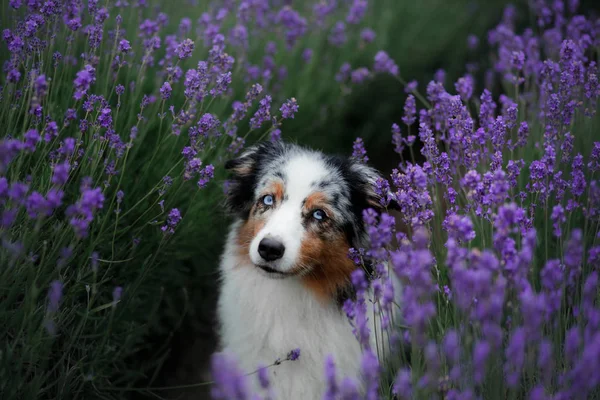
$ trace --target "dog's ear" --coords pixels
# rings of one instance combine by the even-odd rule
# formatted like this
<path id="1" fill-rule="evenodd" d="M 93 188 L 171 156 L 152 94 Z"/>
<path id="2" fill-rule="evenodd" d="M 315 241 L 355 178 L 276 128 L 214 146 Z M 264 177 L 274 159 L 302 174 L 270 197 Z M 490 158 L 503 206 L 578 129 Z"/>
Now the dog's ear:
<path id="1" fill-rule="evenodd" d="M 252 173 L 256 164 L 259 147 L 259 145 L 255 145 L 244 150 L 240 156 L 234 159 L 231 159 L 225 162 L 224 166 L 226 170 L 229 170 L 236 177 L 246 176 Z"/>
<path id="2" fill-rule="evenodd" d="M 257 179 L 257 166 L 259 159 L 259 146 L 252 146 L 247 149 L 237 158 L 226 161 L 224 166 L 226 170 L 230 171 L 231 175 L 226 193 L 226 207 L 229 212 L 242 216 L 248 213 L 251 208 L 254 190 Z"/>
<path id="3" fill-rule="evenodd" d="M 369 207 L 379 210 L 392 209 L 399 210 L 399 206 L 392 196 L 388 185 L 381 173 L 374 168 L 369 166 L 364 163 L 350 158 L 350 169 L 355 179 L 355 185 L 358 189 L 360 194 L 363 198 L 364 203 Z"/>
<path id="4" fill-rule="evenodd" d="M 228 210 L 243 217 L 246 216 L 252 207 L 254 194 L 260 172 L 265 160 L 270 159 L 279 151 L 283 151 L 283 145 L 278 143 L 266 142 L 262 142 L 244 150 L 240 156 L 234 159 L 228 160 L 225 164 L 225 169 L 231 172 L 231 176 L 226 194 L 226 205 Z"/>

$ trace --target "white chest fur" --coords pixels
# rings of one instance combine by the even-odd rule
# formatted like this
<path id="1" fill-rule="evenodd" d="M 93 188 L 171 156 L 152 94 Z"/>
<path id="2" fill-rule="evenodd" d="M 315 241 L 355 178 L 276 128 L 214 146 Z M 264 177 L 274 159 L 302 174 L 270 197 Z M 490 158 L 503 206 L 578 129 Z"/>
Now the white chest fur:
<path id="1" fill-rule="evenodd" d="M 221 341 L 223 349 L 234 354 L 245 371 L 252 372 L 259 366 L 272 364 L 278 358 L 284 359 L 289 351 L 296 348 L 302 350 L 299 360 L 286 362 L 270 369 L 271 383 L 276 399 L 321 399 L 325 389 L 324 366 L 325 357 L 329 354 L 333 355 L 339 376 L 359 377 L 361 350 L 346 317 L 335 304 L 324 304 L 294 278 L 274 279 L 265 276 L 252 265 L 240 265 L 240 259 L 233 254 L 233 237 L 230 236 L 221 265 L 223 283 L 218 308 L 221 325 Z M 256 382 L 256 376 L 251 376 L 251 381 Z"/>

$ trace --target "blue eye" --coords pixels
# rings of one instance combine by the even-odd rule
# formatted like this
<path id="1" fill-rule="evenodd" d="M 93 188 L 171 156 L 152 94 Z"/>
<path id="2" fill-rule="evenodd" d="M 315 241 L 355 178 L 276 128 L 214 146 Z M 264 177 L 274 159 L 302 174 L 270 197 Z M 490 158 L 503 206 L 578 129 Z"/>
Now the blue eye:
<path id="1" fill-rule="evenodd" d="M 318 220 L 320 221 L 325 219 L 326 217 L 326 215 L 324 211 L 319 209 L 317 210 L 315 210 L 312 215 L 314 219 Z"/>
<path id="2" fill-rule="evenodd" d="M 263 204 L 269 206 L 273 205 L 274 201 L 274 200 L 273 196 L 269 195 L 267 195 L 263 197 Z"/>

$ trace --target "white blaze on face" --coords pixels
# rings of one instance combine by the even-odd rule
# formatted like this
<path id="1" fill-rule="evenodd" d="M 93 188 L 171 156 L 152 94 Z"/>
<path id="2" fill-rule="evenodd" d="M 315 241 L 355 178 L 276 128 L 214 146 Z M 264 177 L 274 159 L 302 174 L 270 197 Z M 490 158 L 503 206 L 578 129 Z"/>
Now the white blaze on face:
<path id="1" fill-rule="evenodd" d="M 303 223 L 302 207 L 306 198 L 317 189 L 316 184 L 331 176 L 332 172 L 317 154 L 302 153 L 300 154 L 292 155 L 290 159 L 284 163 L 280 170 L 285 178 L 284 189 L 284 200 L 269 212 L 265 225 L 253 239 L 250 246 L 250 257 L 253 263 L 264 265 L 268 263 L 260 256 L 258 251 L 259 243 L 265 238 L 272 238 L 282 243 L 285 248 L 283 257 L 267 264 L 280 272 L 288 272 L 293 269 L 299 259 L 301 246 L 305 230 Z M 271 180 L 262 182 L 258 189 L 260 194 Z"/>

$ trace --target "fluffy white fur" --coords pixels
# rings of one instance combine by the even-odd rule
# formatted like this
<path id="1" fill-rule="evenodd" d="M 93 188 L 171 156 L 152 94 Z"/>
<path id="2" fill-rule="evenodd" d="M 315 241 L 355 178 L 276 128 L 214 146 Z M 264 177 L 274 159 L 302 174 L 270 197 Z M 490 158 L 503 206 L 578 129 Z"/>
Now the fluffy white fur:
<path id="1" fill-rule="evenodd" d="M 234 235 L 230 234 L 222 264 L 223 282 L 219 306 L 222 326 L 221 339 L 225 350 L 237 356 L 243 370 L 251 372 L 261 365 L 269 365 L 279 358 L 283 359 L 291 349 L 300 348 L 301 354 L 299 360 L 286 362 L 270 369 L 271 382 L 276 399 L 320 399 L 324 391 L 324 356 L 332 353 L 342 374 L 357 377 L 361 352 L 347 319 L 335 304 L 325 305 L 294 278 L 282 279 L 272 279 L 253 265 L 240 265 L 235 252 Z M 258 388 L 255 375 L 253 376 L 254 390 Z"/>

